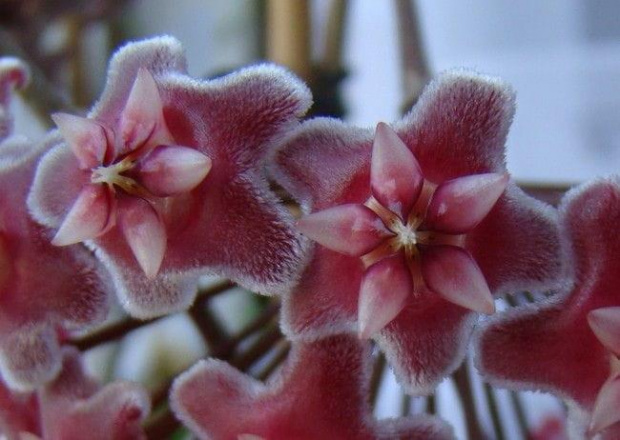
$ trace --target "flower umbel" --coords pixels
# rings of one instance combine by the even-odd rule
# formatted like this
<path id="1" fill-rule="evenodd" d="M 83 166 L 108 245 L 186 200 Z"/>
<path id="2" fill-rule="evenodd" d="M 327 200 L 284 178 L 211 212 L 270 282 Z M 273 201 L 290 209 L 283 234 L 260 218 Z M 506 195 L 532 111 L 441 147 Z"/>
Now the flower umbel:
<path id="1" fill-rule="evenodd" d="M 507 174 L 490 173 L 460 177 L 437 185 L 425 179 L 416 158 L 394 131 L 387 124 L 378 124 L 372 152 L 370 179 L 371 197 L 363 204 L 346 204 L 311 214 L 298 221 L 298 228 L 307 236 L 333 251 L 362 258 L 366 269 L 360 288 L 359 315 L 360 337 L 367 338 L 379 331 L 401 312 L 409 295 L 424 295 L 426 291 L 435 292 L 454 304 L 479 312 L 490 314 L 494 312 L 494 300 L 479 267 L 464 246 L 466 234 L 482 221 L 502 194 L 508 181 Z"/>
<path id="2" fill-rule="evenodd" d="M 211 167 L 211 161 L 208 156 L 192 148 L 176 146 L 163 118 L 163 108 L 155 80 L 146 68 L 140 68 L 116 128 L 95 121 L 66 114 L 56 114 L 53 118 L 77 159 L 82 170 L 90 176 L 90 181 L 81 192 L 61 225 L 52 242 L 56 245 L 68 245 L 98 237 L 119 223 L 120 228 L 137 261 L 147 277 L 152 278 L 156 276 L 164 256 L 167 238 L 162 211 L 166 209 L 166 197 L 179 196 L 192 190 L 205 178 Z"/>

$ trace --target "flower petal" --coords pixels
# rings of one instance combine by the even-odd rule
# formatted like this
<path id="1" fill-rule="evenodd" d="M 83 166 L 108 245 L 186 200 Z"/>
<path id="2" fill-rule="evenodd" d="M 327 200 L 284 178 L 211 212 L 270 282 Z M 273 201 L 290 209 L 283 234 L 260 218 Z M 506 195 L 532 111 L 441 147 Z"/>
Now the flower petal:
<path id="1" fill-rule="evenodd" d="M 6 240 L 2 231 L 0 231 L 0 289 L 4 288 L 6 282 L 10 279 L 13 269 L 13 264 Z"/>
<path id="2" fill-rule="evenodd" d="M 593 310 L 588 314 L 588 322 L 592 330 L 603 345 L 611 351 L 617 356 L 620 355 L 620 307 L 606 307 Z"/>
<path id="3" fill-rule="evenodd" d="M 424 223 L 425 228 L 436 231 L 459 234 L 468 232 L 479 224 L 486 216 L 493 207 L 506 188 L 508 178 L 508 174 L 487 173 L 462 177 L 450 180 L 439 185 L 432 197 Z"/>
<path id="4" fill-rule="evenodd" d="M 361 283 L 360 292 L 358 319 L 359 325 L 359 338 L 364 339 L 370 338 L 394 319 L 404 308 L 407 299 L 413 292 L 413 284 L 411 274 L 401 254 L 391 257 L 385 258 L 374 264 L 366 271 Z"/>
<path id="5" fill-rule="evenodd" d="M 96 238 L 106 232 L 114 220 L 114 196 L 110 194 L 110 190 L 104 185 L 87 185 L 83 189 L 67 214 L 64 220 L 51 243 L 57 246 L 65 246 Z"/>
<path id="6" fill-rule="evenodd" d="M 423 277 L 428 287 L 449 301 L 453 303 L 474 311 L 491 315 L 495 310 L 494 300 L 482 273 L 474 260 L 466 250 L 453 246 L 426 246 L 422 252 L 421 267 Z"/>
<path id="7" fill-rule="evenodd" d="M 589 433 L 593 435 L 608 428 L 612 425 L 620 421 L 620 376 L 616 376 L 605 383 L 598 394 L 592 413 Z"/>
<path id="8" fill-rule="evenodd" d="M 361 256 L 375 248 L 389 233 L 375 213 L 365 206 L 358 204 L 345 204 L 310 214 L 297 221 L 297 227 L 305 236 L 334 251 L 353 256 Z"/>
<path id="9" fill-rule="evenodd" d="M 120 134 L 122 142 L 122 150 L 116 154 L 126 153 L 141 146 L 147 139 L 153 147 L 159 143 L 165 143 L 170 139 L 163 116 L 163 106 L 157 86 L 151 73 L 145 68 L 140 67 L 126 103 L 120 117 Z"/>
<path id="10" fill-rule="evenodd" d="M 373 145 L 371 164 L 371 189 L 374 196 L 383 206 L 400 215 L 402 219 L 405 219 L 418 198 L 424 182 L 424 178 L 418 163 L 413 154 L 391 127 L 384 123 L 378 123 Z"/>
<path id="11" fill-rule="evenodd" d="M 104 127 L 93 120 L 64 113 L 57 113 L 52 115 L 52 118 L 58 127 L 62 135 L 78 160 L 81 169 L 90 169 L 102 164 L 107 150 L 108 140 Z"/>
<path id="12" fill-rule="evenodd" d="M 156 211 L 147 201 L 131 197 L 123 200 L 119 205 L 118 215 L 119 219 L 119 225 L 135 257 L 148 279 L 152 279 L 157 275 L 165 254 L 167 242 L 167 235 L 164 223 Z"/>
<path id="13" fill-rule="evenodd" d="M 195 149 L 181 146 L 158 146 L 145 159 L 140 162 L 137 168 L 141 183 L 153 194 L 160 197 L 172 196 L 191 191 L 204 180 L 211 168 L 212 162 L 210 158 Z"/>

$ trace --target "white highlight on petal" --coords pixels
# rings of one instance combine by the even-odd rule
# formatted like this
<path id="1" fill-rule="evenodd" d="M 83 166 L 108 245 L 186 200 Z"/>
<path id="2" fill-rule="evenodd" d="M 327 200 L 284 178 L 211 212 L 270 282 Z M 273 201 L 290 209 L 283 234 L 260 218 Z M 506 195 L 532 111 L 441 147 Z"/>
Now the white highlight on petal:
<path id="1" fill-rule="evenodd" d="M 607 381 L 602 387 L 597 397 L 592 414 L 589 430 L 589 434 L 593 435 L 608 428 L 614 424 L 620 422 L 620 376 L 617 376 Z"/>
<path id="2" fill-rule="evenodd" d="M 386 237 L 390 234 L 378 217 L 367 206 L 356 204 L 347 204 L 330 208 L 310 214 L 300 219 L 296 224 L 299 231 L 309 238 L 330 249 L 347 255 L 360 256 L 365 254 L 374 248 Z"/>
<path id="3" fill-rule="evenodd" d="M 203 181 L 211 169 L 212 161 L 208 156 L 192 148 L 180 146 L 161 146 L 154 149 L 139 165 L 138 170 L 140 181 L 152 194 L 162 197 L 172 196 L 191 191 Z"/>
<path id="4" fill-rule="evenodd" d="M 124 200 L 121 206 L 119 206 L 119 223 L 122 231 L 137 261 L 147 278 L 152 279 L 156 276 L 163 260 L 167 243 L 167 236 L 164 224 L 155 210 L 149 203 L 141 199 L 132 197 Z"/>
<path id="5" fill-rule="evenodd" d="M 52 115 L 53 120 L 78 160 L 81 169 L 89 169 L 102 164 L 108 143 L 105 130 L 102 126 L 93 120 L 64 113 L 57 113 Z"/>
<path id="6" fill-rule="evenodd" d="M 404 220 L 418 198 L 423 185 L 424 178 L 419 165 L 413 154 L 391 127 L 384 123 L 378 123 L 373 146 L 371 165 L 371 187 L 372 193 L 377 200 L 386 207 L 399 214 Z"/>
<path id="7" fill-rule="evenodd" d="M 602 344 L 616 355 L 620 355 L 620 307 L 608 307 L 592 310 L 588 315 L 588 322 L 592 330 Z"/>
<path id="8" fill-rule="evenodd" d="M 361 283 L 358 309 L 359 339 L 368 339 L 389 324 L 404 308 L 407 298 L 413 291 L 413 284 L 412 277 L 401 255 L 384 258 L 367 269 Z"/>
<path id="9" fill-rule="evenodd" d="M 79 194 L 52 241 L 52 244 L 58 246 L 65 246 L 96 238 L 108 230 L 113 223 L 114 219 L 114 215 L 113 196 L 109 193 L 109 189 L 104 185 L 86 185 Z"/>
<path id="10" fill-rule="evenodd" d="M 155 136 L 158 129 L 165 128 L 165 124 L 163 118 L 163 109 L 161 100 L 157 86 L 153 77 L 149 71 L 145 68 L 140 68 L 138 72 L 125 106 L 121 114 L 120 123 L 120 135 L 125 148 L 132 150 L 136 148 L 146 141 L 150 137 Z"/>
<path id="11" fill-rule="evenodd" d="M 432 230 L 456 234 L 467 233 L 479 224 L 488 214 L 504 191 L 509 179 L 508 174 L 488 173 L 486 174 L 473 175 L 457 178 L 440 184 L 434 194 L 429 206 L 425 223 Z"/>
<path id="12" fill-rule="evenodd" d="M 491 314 L 495 312 L 494 300 L 483 274 L 475 261 L 467 251 L 459 247 L 443 245 L 444 246 L 428 246 L 424 248 L 421 261 L 422 276 L 428 287 L 447 300 L 453 303 L 476 312 Z"/>
<path id="13" fill-rule="evenodd" d="M 242 434 L 238 435 L 237 439 L 240 440 L 266 440 L 265 438 L 257 435 L 244 433 L 245 434 Z"/>

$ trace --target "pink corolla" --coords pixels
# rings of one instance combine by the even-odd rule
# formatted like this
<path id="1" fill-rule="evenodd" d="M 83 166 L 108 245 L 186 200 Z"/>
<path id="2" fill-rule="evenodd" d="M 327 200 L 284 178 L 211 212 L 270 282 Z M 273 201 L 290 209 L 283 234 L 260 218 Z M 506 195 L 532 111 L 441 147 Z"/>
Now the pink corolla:
<path id="1" fill-rule="evenodd" d="M 171 404 L 177 416 L 201 439 L 222 440 L 269 440 L 358 439 L 404 439 L 437 440 L 454 438 L 448 425 L 433 417 L 421 415 L 378 421 L 374 419 L 367 400 L 371 366 L 370 345 L 361 343 L 351 336 L 341 335 L 312 342 L 295 344 L 286 363 L 266 385 L 236 370 L 226 363 L 213 359 L 202 361 L 183 374 L 175 381 L 171 395 Z"/>
<path id="2" fill-rule="evenodd" d="M 179 43 L 170 37 L 128 44 L 116 54 L 111 63 L 107 86 L 100 101 L 86 118 L 61 113 L 53 116 L 60 131 L 52 133 L 47 143 L 49 151 L 41 161 L 29 200 L 32 213 L 38 221 L 57 230 L 52 243 L 61 246 L 84 242 L 93 249 L 112 274 L 123 305 L 133 315 L 146 318 L 187 307 L 194 298 L 197 278 L 208 272 L 228 277 L 253 290 L 270 294 L 285 290 L 296 277 L 301 253 L 301 243 L 290 216 L 270 191 L 263 172 L 265 158 L 274 143 L 294 125 L 310 104 L 309 92 L 302 83 L 287 72 L 274 66 L 251 67 L 221 79 L 210 81 L 195 80 L 186 76 L 184 58 Z"/>
<path id="3" fill-rule="evenodd" d="M 109 289 L 105 272 L 90 253 L 82 247 L 60 248 L 51 245 L 49 231 L 30 219 L 25 202 L 40 154 L 26 138 L 6 132 L 7 137 L 0 139 L 0 376 L 11 388 L 29 390 L 51 379 L 59 372 L 61 361 L 58 335 L 75 330 L 83 330 L 103 320 L 108 311 Z M 14 60 L 0 59 L 0 125 L 10 130 L 8 107 L 8 91 L 11 86 L 24 84 L 28 75 L 24 66 Z"/>
<path id="4" fill-rule="evenodd" d="M 10 440 L 81 440 L 86 438 L 94 440 L 132 440 L 147 439 L 140 425 L 150 411 L 149 397 L 145 390 L 136 384 L 120 381 L 114 382 L 102 387 L 84 373 L 79 353 L 71 348 L 64 348 L 61 372 L 57 378 L 32 393 L 16 393 L 6 388 L 0 382 L 0 433 Z"/>
<path id="5" fill-rule="evenodd" d="M 285 297 L 283 316 L 285 330 L 294 337 L 309 338 L 355 329 L 363 337 L 373 337 L 385 352 L 402 384 L 412 393 L 428 392 L 438 381 L 460 364 L 478 312 L 490 314 L 494 311 L 494 296 L 518 289 L 538 289 L 554 283 L 559 273 L 559 246 L 553 209 L 525 195 L 508 179 L 504 163 L 504 144 L 514 109 L 514 96 L 500 81 L 464 72 L 446 73 L 427 88 L 410 114 L 392 127 L 381 122 L 374 132 L 349 127 L 337 121 L 320 119 L 307 122 L 292 134 L 276 154 L 273 171 L 283 186 L 299 199 L 308 214 L 297 223 L 302 233 L 319 243 L 296 291 Z"/>
<path id="6" fill-rule="evenodd" d="M 573 281 L 544 302 L 516 308 L 492 318 L 481 328 L 477 343 L 479 369 L 493 384 L 520 389 L 535 389 L 550 392 L 565 400 L 571 410 L 572 429 L 576 437 L 593 436 L 599 432 L 604 439 L 617 439 L 620 435 L 620 339 L 620 241 L 616 228 L 620 220 L 620 181 L 616 178 L 599 180 L 572 190 L 564 198 L 560 206 L 562 235 L 565 258 L 569 263 Z"/>

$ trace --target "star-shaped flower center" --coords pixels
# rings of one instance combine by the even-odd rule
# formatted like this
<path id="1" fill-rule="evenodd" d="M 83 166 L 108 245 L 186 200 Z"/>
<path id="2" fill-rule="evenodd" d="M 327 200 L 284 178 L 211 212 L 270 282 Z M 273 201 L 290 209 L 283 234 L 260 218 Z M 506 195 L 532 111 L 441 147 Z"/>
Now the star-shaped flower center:
<path id="1" fill-rule="evenodd" d="M 79 167 L 90 177 L 67 215 L 52 242 L 56 245 L 68 245 L 102 236 L 118 223 L 137 261 L 147 277 L 152 278 L 157 275 L 166 250 L 167 234 L 160 199 L 177 196 L 191 191 L 203 181 L 211 167 L 211 159 L 193 148 L 176 145 L 164 119 L 162 102 L 154 79 L 146 69 L 140 69 L 121 114 L 117 126 L 111 127 L 92 119 L 83 118 L 65 114 L 56 114 L 53 118 L 77 159 Z"/>
<path id="2" fill-rule="evenodd" d="M 433 292 L 458 305 L 482 313 L 494 313 L 494 300 L 479 267 L 464 246 L 466 234 L 476 227 L 486 216 L 504 191 L 508 180 L 507 175 L 492 173 L 466 176 L 443 182 L 439 186 L 425 178 L 414 155 L 393 130 L 385 124 L 378 124 L 372 153 L 370 182 L 371 196 L 364 204 L 351 204 L 337 206 L 305 216 L 297 223 L 302 233 L 329 249 L 361 258 L 367 268 L 361 283 L 358 315 L 361 337 L 365 338 L 373 335 L 394 319 L 404 307 L 409 295 Z"/>

